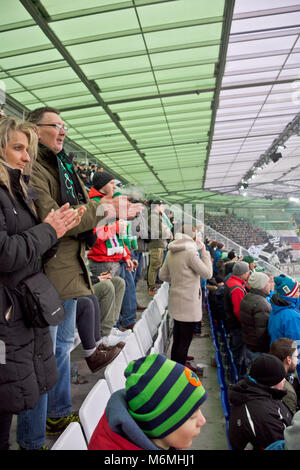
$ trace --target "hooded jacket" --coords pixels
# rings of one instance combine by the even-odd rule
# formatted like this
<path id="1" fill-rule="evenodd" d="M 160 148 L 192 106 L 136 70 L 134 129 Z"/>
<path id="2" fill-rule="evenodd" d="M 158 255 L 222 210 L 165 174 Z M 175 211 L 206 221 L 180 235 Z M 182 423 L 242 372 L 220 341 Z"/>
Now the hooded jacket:
<path id="1" fill-rule="evenodd" d="M 277 293 L 272 296 L 271 301 L 272 310 L 270 314 L 268 325 L 268 329 L 271 340 L 270 341 L 271 345 L 276 339 L 284 337 L 293 339 L 294 341 L 300 340 L 300 297 L 296 298 L 281 296 Z M 300 365 L 298 362 L 297 371 L 300 377 Z"/>
<path id="2" fill-rule="evenodd" d="M 112 394 L 107 404 L 107 407 L 94 432 L 89 443 L 88 450 L 160 450 L 144 433 L 131 416 L 127 409 L 127 403 L 125 397 L 125 390 L 123 389 Z"/>
<path id="3" fill-rule="evenodd" d="M 210 280 L 213 274 L 210 254 L 206 249 L 202 255 L 201 260 L 198 251 L 198 246 L 189 235 L 177 233 L 175 239 L 168 246 L 168 251 L 163 265 L 159 272 L 160 279 L 164 281 L 170 282 L 169 299 L 168 309 L 171 316 L 177 321 L 192 322 L 196 322 L 202 320 L 202 295 L 200 281 L 200 276 Z"/>
<path id="4" fill-rule="evenodd" d="M 32 274 L 42 271 L 42 259 L 50 248 L 58 242 L 55 230 L 48 223 L 40 223 L 30 205 L 30 198 L 35 194 L 29 190 L 27 200 L 20 187 L 20 170 L 9 170 L 10 176 L 13 198 L 4 184 L 0 181 L 0 264 L 1 268 L 0 277 L 0 412 L 19 414 L 21 411 L 34 408 L 41 394 L 48 392 L 55 384 L 58 377 L 52 342 L 48 328 L 29 328 L 24 324 L 22 306 L 19 301 L 18 288 L 21 281 Z"/>
<path id="5" fill-rule="evenodd" d="M 292 415 L 287 407 L 283 404 L 282 399 L 286 393 L 285 391 L 272 388 L 268 386 L 256 383 L 248 377 L 231 386 L 228 395 L 231 407 L 229 425 L 229 440 L 234 450 L 244 450 L 248 443 L 252 444 L 254 450 L 262 450 L 275 441 L 283 439 L 283 433 L 285 428 L 291 424 L 292 419 Z"/>
<path id="6" fill-rule="evenodd" d="M 249 293 L 245 295 L 240 304 L 240 320 L 242 328 L 242 332 L 243 340 L 247 348 L 253 352 L 269 352 L 270 338 L 268 332 L 268 321 L 271 310 L 271 305 L 266 299 L 267 295 L 262 290 L 251 288 Z"/>

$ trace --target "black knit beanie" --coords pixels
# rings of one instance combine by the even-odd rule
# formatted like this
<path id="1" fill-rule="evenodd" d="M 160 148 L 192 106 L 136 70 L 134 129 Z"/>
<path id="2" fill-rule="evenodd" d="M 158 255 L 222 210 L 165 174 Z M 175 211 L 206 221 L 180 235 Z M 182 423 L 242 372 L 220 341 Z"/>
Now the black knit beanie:
<path id="1" fill-rule="evenodd" d="M 101 190 L 104 186 L 112 180 L 115 179 L 113 175 L 107 172 L 103 171 L 104 172 L 95 172 L 93 176 L 92 183 L 93 187 L 97 190 Z"/>
<path id="2" fill-rule="evenodd" d="M 263 353 L 255 359 L 250 367 L 249 376 L 253 379 L 259 384 L 267 385 L 271 387 L 281 382 L 286 376 L 286 371 L 283 364 L 281 360 L 275 356 L 271 354 Z"/>

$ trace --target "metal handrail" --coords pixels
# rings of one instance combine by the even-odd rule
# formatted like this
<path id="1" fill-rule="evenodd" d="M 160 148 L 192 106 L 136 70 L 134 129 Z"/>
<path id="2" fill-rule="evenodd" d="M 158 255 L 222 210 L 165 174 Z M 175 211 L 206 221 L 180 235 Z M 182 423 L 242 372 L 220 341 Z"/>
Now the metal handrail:
<path id="1" fill-rule="evenodd" d="M 247 249 L 238 244 L 205 224 L 204 224 L 204 235 L 209 238 L 216 240 L 221 243 L 223 243 L 227 251 L 234 250 L 238 255 L 240 257 L 246 256 L 250 254 Z M 279 269 L 275 266 L 258 257 L 260 266 L 265 268 L 265 270 L 269 272 L 275 276 L 285 273 Z"/>

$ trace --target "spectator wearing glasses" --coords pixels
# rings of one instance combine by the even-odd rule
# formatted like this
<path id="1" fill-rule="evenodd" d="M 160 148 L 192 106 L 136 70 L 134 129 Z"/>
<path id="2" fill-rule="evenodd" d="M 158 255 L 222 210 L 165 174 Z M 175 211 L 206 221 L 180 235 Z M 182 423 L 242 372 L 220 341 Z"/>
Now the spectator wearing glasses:
<path id="1" fill-rule="evenodd" d="M 299 358 L 296 342 L 289 338 L 279 338 L 273 342 L 270 349 L 270 353 L 277 357 L 282 361 L 286 371 L 286 381 L 284 384 L 284 389 L 287 393 L 283 400 L 283 401 L 293 414 L 300 408 L 300 386 L 298 378 L 294 376 L 296 371 Z"/>
<path id="2" fill-rule="evenodd" d="M 91 246 L 95 240 L 92 230 L 105 215 L 118 215 L 119 203 L 118 199 L 100 202 L 90 201 L 84 186 L 77 177 L 73 169 L 72 160 L 65 152 L 63 146 L 67 128 L 60 116 L 59 111 L 53 108 L 45 107 L 34 110 L 28 114 L 28 120 L 36 125 L 38 130 L 39 144 L 38 156 L 32 170 L 32 185 L 37 192 L 36 209 L 39 216 L 42 220 L 51 209 L 56 209 L 67 202 L 82 216 L 80 224 L 61 239 L 56 256 L 45 265 L 45 271 L 56 287 L 64 304 L 66 315 L 64 322 L 57 327 L 50 329 L 54 347 L 59 377 L 54 389 L 48 394 L 48 400 L 43 402 L 39 401 L 34 410 L 23 412 L 17 434 L 17 439 L 20 446 L 26 449 L 36 449 L 44 446 L 45 442 L 46 416 L 47 418 L 47 433 L 51 435 L 60 434 L 68 425 L 72 421 L 78 421 L 78 415 L 72 412 L 70 377 L 70 349 L 74 343 L 77 297 L 93 295 L 92 285 L 84 258 L 87 247 Z M 104 367 L 115 358 L 120 351 L 117 347 L 107 349 L 101 344 L 101 349 L 97 349 L 98 362 Z M 122 207 L 125 211 L 130 205 L 127 200 L 122 201 Z M 102 202 L 106 202 L 105 210 L 97 211 Z"/>

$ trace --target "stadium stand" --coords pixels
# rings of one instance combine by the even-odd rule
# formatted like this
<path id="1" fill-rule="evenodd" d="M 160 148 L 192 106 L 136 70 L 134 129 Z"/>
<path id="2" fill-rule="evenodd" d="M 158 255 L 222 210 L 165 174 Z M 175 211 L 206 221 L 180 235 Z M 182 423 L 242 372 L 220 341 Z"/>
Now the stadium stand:
<path id="1" fill-rule="evenodd" d="M 124 194 L 131 203 L 142 202 L 149 206 L 150 202 L 166 203 L 170 225 L 176 226 L 176 205 L 202 206 L 202 220 L 192 219 L 197 227 L 202 226 L 205 237 L 223 245 L 226 252 L 234 250 L 239 258 L 252 254 L 257 260 L 258 268 L 276 276 L 285 273 L 300 280 L 299 195 L 299 174 L 300 124 L 298 83 L 299 75 L 299 7 L 294 0 L 256 0 L 252 3 L 241 0 L 217 0 L 210 2 L 195 0 L 141 0 L 137 2 L 94 0 L 64 2 L 44 0 L 3 0 L 1 4 L 0 37 L 2 45 L 0 75 L 0 124 L 4 114 L 24 119 L 29 111 L 45 106 L 58 107 L 63 124 L 37 122 L 65 139 L 63 149 L 72 161 L 68 170 L 79 176 L 88 193 L 92 185 L 92 175 L 96 171 L 113 175 L 117 184 L 116 195 Z M 129 237 L 127 220 L 125 239 L 140 260 L 141 277 L 136 286 L 136 315 L 123 348 L 113 361 L 95 374 L 91 374 L 85 363 L 81 341 L 77 329 L 71 351 L 71 373 L 72 409 L 78 410 L 80 422 L 71 422 L 59 437 L 47 437 L 47 445 L 52 450 L 86 450 L 92 434 L 111 394 L 125 385 L 124 370 L 131 360 L 154 352 L 171 355 L 173 320 L 168 311 L 169 284 L 158 280 L 150 297 L 146 283 L 151 254 L 147 242 L 141 250 L 135 237 Z M 206 288 L 203 292 L 204 314 L 200 333 L 196 331 L 190 348 L 191 362 L 210 396 L 204 407 L 207 423 L 203 434 L 196 439 L 191 449 L 232 450 L 228 434 L 230 410 L 228 388 L 239 380 L 224 323 L 213 319 Z M 11 449 L 19 449 L 16 437 L 17 415 L 13 415 L 11 433 Z M 5 364 L 6 347 L 0 339 L 0 366 Z M 0 328 L 0 338 L 3 326 L 11 318 L 9 309 Z M 5 232 L 1 207 L 0 231 Z M 3 152 L 0 165 L 8 166 Z M 124 332 L 119 317 L 117 327 Z"/>

